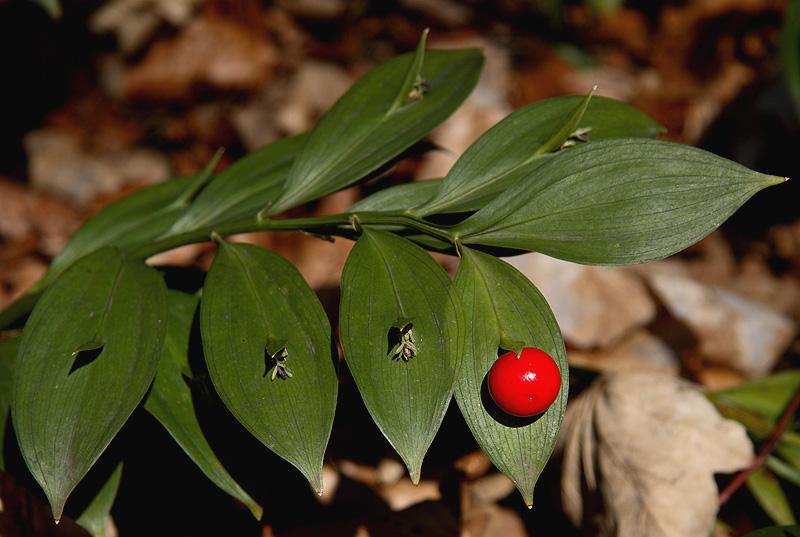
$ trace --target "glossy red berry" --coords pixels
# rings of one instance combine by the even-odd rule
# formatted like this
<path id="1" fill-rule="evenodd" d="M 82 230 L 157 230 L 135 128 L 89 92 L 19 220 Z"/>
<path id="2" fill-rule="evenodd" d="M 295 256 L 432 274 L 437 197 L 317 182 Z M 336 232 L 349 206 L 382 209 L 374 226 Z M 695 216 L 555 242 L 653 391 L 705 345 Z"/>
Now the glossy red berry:
<path id="1" fill-rule="evenodd" d="M 533 348 L 524 348 L 518 357 L 514 352 L 506 352 L 496 360 L 488 374 L 488 389 L 494 401 L 501 409 L 509 414 L 520 417 L 530 417 L 545 411 L 557 398 L 561 384 L 561 375 L 557 364 L 548 354 L 541 350 Z"/>

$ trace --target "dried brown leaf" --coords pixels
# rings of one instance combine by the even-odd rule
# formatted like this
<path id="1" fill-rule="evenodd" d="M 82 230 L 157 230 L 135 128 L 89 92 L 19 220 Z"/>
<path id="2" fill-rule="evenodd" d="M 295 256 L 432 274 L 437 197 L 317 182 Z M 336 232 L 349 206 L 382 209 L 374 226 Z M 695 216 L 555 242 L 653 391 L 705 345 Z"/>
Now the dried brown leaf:
<path id="1" fill-rule="evenodd" d="M 560 447 L 563 451 L 562 496 L 565 512 L 572 522 L 599 535 L 621 537 L 706 537 L 713 528 L 717 509 L 718 490 L 713 475 L 719 472 L 733 472 L 746 466 L 753 458 L 753 446 L 740 423 L 723 418 L 701 393 L 680 379 L 647 372 L 626 372 L 604 375 L 570 405 L 563 426 Z"/>
<path id="2" fill-rule="evenodd" d="M 184 99 L 190 96 L 196 87 L 210 87 L 225 91 L 247 91 L 260 88 L 272 78 L 272 69 L 279 60 L 275 47 L 265 37 L 231 20 L 211 15 L 204 15 L 196 18 L 174 38 L 161 40 L 155 43 L 140 62 L 128 69 L 125 75 L 125 96 L 134 98 L 158 100 Z"/>

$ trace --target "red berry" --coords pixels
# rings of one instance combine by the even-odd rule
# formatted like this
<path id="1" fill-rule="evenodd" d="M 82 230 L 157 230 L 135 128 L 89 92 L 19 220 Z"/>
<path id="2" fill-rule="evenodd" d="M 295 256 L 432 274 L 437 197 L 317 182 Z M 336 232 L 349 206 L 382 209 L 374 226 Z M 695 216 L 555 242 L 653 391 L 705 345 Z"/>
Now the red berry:
<path id="1" fill-rule="evenodd" d="M 488 389 L 494 401 L 501 409 L 509 414 L 520 417 L 530 417 L 545 411 L 557 398 L 561 384 L 561 375 L 557 364 L 548 354 L 541 350 L 533 348 L 524 348 L 519 356 L 512 352 L 507 352 L 497 359 L 490 370 L 488 377 Z"/>

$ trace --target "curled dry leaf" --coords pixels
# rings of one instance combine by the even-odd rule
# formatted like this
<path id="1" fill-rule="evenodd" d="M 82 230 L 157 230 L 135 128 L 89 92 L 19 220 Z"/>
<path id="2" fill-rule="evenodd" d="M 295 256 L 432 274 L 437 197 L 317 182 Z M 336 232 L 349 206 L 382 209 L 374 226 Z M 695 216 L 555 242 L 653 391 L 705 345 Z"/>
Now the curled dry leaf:
<path id="1" fill-rule="evenodd" d="M 621 537 L 707 537 L 713 528 L 717 509 L 718 490 L 713 475 L 720 472 L 729 473 L 743 468 L 753 459 L 753 446 L 740 423 L 723 418 L 703 395 L 686 382 L 664 375 L 645 372 L 626 372 L 600 376 L 594 384 L 568 407 L 558 446 L 563 453 L 562 496 L 565 512 L 573 523 L 599 535 Z"/>

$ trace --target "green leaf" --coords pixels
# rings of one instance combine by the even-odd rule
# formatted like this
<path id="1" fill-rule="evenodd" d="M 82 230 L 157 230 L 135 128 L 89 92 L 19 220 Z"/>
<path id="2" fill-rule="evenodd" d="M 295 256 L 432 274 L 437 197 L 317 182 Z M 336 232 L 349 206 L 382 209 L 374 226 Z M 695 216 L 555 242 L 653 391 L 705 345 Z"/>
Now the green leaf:
<path id="1" fill-rule="evenodd" d="M 454 112 L 475 86 L 483 61 L 482 54 L 476 50 L 446 51 L 424 51 L 424 36 L 416 53 L 398 56 L 378 66 L 358 81 L 353 86 L 320 121 L 293 166 L 282 195 L 261 216 L 270 216 L 346 187 L 387 162 L 420 140 Z"/>
<path id="2" fill-rule="evenodd" d="M 453 166 L 442 183 L 438 195 L 410 212 L 421 216 L 445 212 L 460 212 L 477 210 L 496 197 L 504 190 L 524 177 L 553 157 L 552 152 L 562 147 L 574 132 L 588 130 L 587 136 L 592 140 L 623 136 L 642 137 L 653 137 L 664 130 L 661 126 L 636 109 L 618 101 L 590 96 L 583 97 L 562 97 L 544 100 L 519 109 L 494 126 L 469 147 Z"/>
<path id="3" fill-rule="evenodd" d="M 191 330 L 195 312 L 199 303 L 199 297 L 175 291 L 169 291 L 170 310 L 165 345 L 160 365 L 147 398 L 144 403 L 144 408 L 163 425 L 181 447 L 211 481 L 223 490 L 240 501 L 260 520 L 262 513 L 262 507 L 250 497 L 226 470 L 211 447 L 201 428 L 195 409 L 191 390 L 184 377 L 189 370 L 188 356 Z"/>
<path id="4" fill-rule="evenodd" d="M 35 307 L 22 334 L 15 366 L 12 393 L 12 414 L 20 449 L 28 467 L 48 497 L 56 520 L 60 518 L 66 499 L 111 441 L 144 396 L 157 370 L 164 341 L 167 312 L 166 286 L 159 273 L 145 264 L 128 261 L 110 246 L 81 259 L 64 272 L 46 291 Z"/>
<path id="5" fill-rule="evenodd" d="M 213 173 L 223 153 L 223 149 L 220 148 L 202 170 L 194 176 L 191 182 L 182 191 L 180 195 L 173 203 L 174 206 L 184 207 L 188 207 L 190 203 L 194 200 L 197 195 L 209 182 L 213 178 Z"/>
<path id="6" fill-rule="evenodd" d="M 85 529 L 94 537 L 106 537 L 106 523 L 118 491 L 119 486 L 121 479 L 123 465 L 121 461 L 100 489 L 97 494 L 89 504 L 83 511 L 76 521 L 79 525 Z"/>
<path id="7" fill-rule="evenodd" d="M 201 305 L 201 330 L 206 360 L 212 382 L 221 399 L 232 413 L 248 430 L 271 450 L 291 463 L 303 473 L 317 492 L 322 491 L 322 463 L 334 416 L 338 384 L 331 327 L 319 300 L 295 267 L 276 253 L 254 245 L 222 243 L 206 279 Z M 284 361 L 272 356 L 276 343 L 289 354 Z M 271 376 L 281 366 L 287 367 L 293 376 L 284 378 Z"/>
<path id="8" fill-rule="evenodd" d="M 7 464 L 5 458 L 6 451 L 4 444 L 6 437 L 6 429 L 9 424 L 8 419 L 10 416 L 12 384 L 12 377 L 14 358 L 18 350 L 20 338 L 15 336 L 0 340 L 0 471 L 7 471 Z"/>
<path id="9" fill-rule="evenodd" d="M 750 410 L 773 423 L 777 421 L 795 394 L 800 388 L 800 370 L 786 370 L 730 389 L 706 393 L 708 397 L 717 404 L 724 404 Z"/>
<path id="10" fill-rule="evenodd" d="M 793 468 L 795 476 L 800 476 L 800 435 L 795 431 L 788 430 L 783 432 L 780 443 L 778 445 L 775 453 L 781 457 L 786 463 Z M 795 480 L 783 474 L 781 475 L 787 479 Z M 796 484 L 800 487 L 800 480 Z"/>
<path id="11" fill-rule="evenodd" d="M 461 296 L 467 319 L 473 319 L 464 356 L 464 364 L 456 387 L 455 398 L 474 436 L 494 465 L 513 481 L 528 506 L 532 506 L 534 486 L 553 449 L 565 410 L 568 394 L 568 366 L 565 348 L 558 325 L 545 299 L 528 279 L 509 264 L 493 256 L 467 248 L 462 248 L 462 256 L 454 281 Z M 493 401 L 488 392 L 485 378 L 500 352 L 507 350 L 504 340 L 516 342 L 545 351 L 556 361 L 562 373 L 561 391 L 553 405 L 541 415 L 530 418 L 517 418 L 504 413 Z"/>
<path id="12" fill-rule="evenodd" d="M 553 257 L 584 264 L 615 265 L 636 264 L 663 258 L 679 251 L 696 242 L 718 227 L 751 196 L 763 188 L 783 182 L 784 178 L 764 175 L 702 150 L 674 143 L 652 140 L 614 138 L 586 144 L 561 153 L 537 169 L 533 175 L 516 183 L 488 205 L 454 228 L 453 233 L 464 243 L 542 252 Z"/>
<path id="13" fill-rule="evenodd" d="M 489 130 L 465 151 L 445 177 L 436 196 L 425 204 L 412 212 L 419 216 L 444 212 L 460 212 L 474 210 L 481 206 L 534 169 L 541 165 L 545 156 L 561 147 L 575 130 L 592 97 L 590 93 L 574 106 L 546 115 L 549 103 L 545 101 L 531 105 L 515 112 Z"/>
<path id="14" fill-rule="evenodd" d="M 186 210 L 186 206 L 174 203 L 184 191 L 192 186 L 196 176 L 185 176 L 143 188 L 120 200 L 107 206 L 84 223 L 72 236 L 63 249 L 53 261 L 44 278 L 34 286 L 33 291 L 42 290 L 75 261 L 106 246 L 114 246 L 121 250 L 125 250 L 152 240 L 168 230 L 180 215 Z"/>
<path id="15" fill-rule="evenodd" d="M 796 486 L 800 488 L 800 469 L 794 465 L 787 462 L 780 458 L 773 455 L 771 455 L 766 458 L 765 464 L 766 468 L 773 472 L 777 476 L 787 480 Z"/>
<path id="16" fill-rule="evenodd" d="M 790 525 L 796 523 L 795 518 L 788 500 L 778 480 L 770 471 L 763 467 L 760 467 L 747 478 L 747 486 L 759 504 L 775 523 L 781 525 Z"/>
<path id="17" fill-rule="evenodd" d="M 449 277 L 442 267 L 424 250 L 402 238 L 387 232 L 365 228 L 349 256 L 342 274 L 340 312 L 340 337 L 347 362 L 367 408 L 375 422 L 406 464 L 413 482 L 419 482 L 422 461 L 441 423 L 452 395 L 464 345 L 464 321 L 462 309 Z M 403 336 L 396 323 L 409 320 L 415 351 L 411 357 L 396 353 Z"/>
<path id="18" fill-rule="evenodd" d="M 423 203 L 432 197 L 440 187 L 442 179 L 431 179 L 430 180 L 418 181 L 397 185 L 380 190 L 356 203 L 348 209 L 347 213 L 374 212 L 394 212 L 405 211 Z"/>
<path id="19" fill-rule="evenodd" d="M 296 157 L 308 139 L 308 133 L 285 138 L 251 152 L 228 167 L 216 176 L 198 195 L 184 215 L 172 227 L 168 233 L 174 234 L 218 225 L 249 216 L 254 216 L 266 205 L 275 199 L 281 192 L 291 167 Z"/>
<path id="20" fill-rule="evenodd" d="M 54 259 L 44 277 L 31 288 L 28 293 L 0 314 L 0 327 L 8 326 L 31 310 L 42 293 L 64 270 L 77 260 L 107 246 L 114 246 L 123 251 L 149 242 L 166 232 L 186 209 L 186 205 L 177 201 L 184 192 L 195 184 L 198 176 L 186 176 L 177 178 L 140 189 L 128 196 L 107 206 L 86 221 L 72 236 L 59 254 Z"/>
<path id="21" fill-rule="evenodd" d="M 748 533 L 743 537 L 800 537 L 800 526 L 775 526 L 761 529 Z"/>

